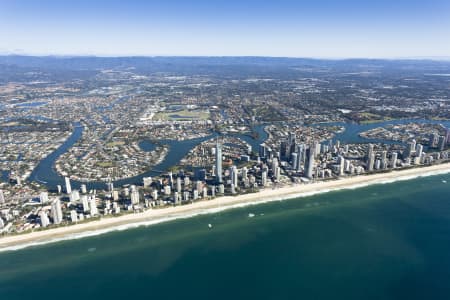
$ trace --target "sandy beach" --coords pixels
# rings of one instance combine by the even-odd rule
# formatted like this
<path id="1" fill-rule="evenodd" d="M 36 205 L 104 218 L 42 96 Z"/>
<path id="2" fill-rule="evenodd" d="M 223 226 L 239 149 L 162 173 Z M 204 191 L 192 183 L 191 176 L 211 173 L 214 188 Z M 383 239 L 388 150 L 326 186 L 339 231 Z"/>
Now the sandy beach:
<path id="1" fill-rule="evenodd" d="M 25 247 L 64 240 L 73 239 L 100 234 L 116 230 L 123 230 L 140 226 L 145 226 L 182 218 L 186 218 L 201 214 L 213 213 L 227 209 L 273 201 L 297 198 L 336 190 L 354 188 L 375 184 L 386 183 L 420 177 L 446 173 L 450 173 L 450 163 L 436 165 L 417 168 L 413 168 L 369 175 L 364 175 L 323 182 L 293 185 L 275 189 L 269 188 L 256 193 L 234 196 L 219 197 L 212 200 L 199 201 L 193 204 L 156 209 L 151 209 L 141 213 L 130 214 L 118 217 L 105 218 L 90 222 L 40 231 L 11 236 L 0 237 L 0 251 L 20 249 Z"/>

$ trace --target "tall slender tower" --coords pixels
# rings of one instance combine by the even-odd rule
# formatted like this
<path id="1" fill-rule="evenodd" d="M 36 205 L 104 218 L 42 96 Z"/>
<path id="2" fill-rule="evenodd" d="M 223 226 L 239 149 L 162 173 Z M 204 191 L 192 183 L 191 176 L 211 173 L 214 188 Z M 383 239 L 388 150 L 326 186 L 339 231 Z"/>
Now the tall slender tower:
<path id="1" fill-rule="evenodd" d="M 96 201 L 96 197 L 94 193 L 93 197 L 92 195 L 89 201 L 90 205 L 89 204 L 90 208 L 90 212 L 91 216 L 95 216 L 98 215 L 98 211 Z"/>
<path id="2" fill-rule="evenodd" d="M 235 188 L 238 184 L 238 171 L 236 166 L 232 166 L 230 172 L 231 179 L 231 183 Z"/>
<path id="3" fill-rule="evenodd" d="M 344 157 L 340 155 L 339 158 L 339 176 L 340 176 L 344 175 L 345 165 L 345 161 Z"/>
<path id="4" fill-rule="evenodd" d="M 382 150 L 381 163 L 381 167 L 382 169 L 386 169 L 388 165 L 387 156 L 387 152 L 385 149 L 383 152 Z"/>
<path id="5" fill-rule="evenodd" d="M 62 212 L 60 199 L 57 199 L 52 203 L 51 210 L 54 224 L 58 224 L 62 222 L 63 216 Z"/>
<path id="6" fill-rule="evenodd" d="M 447 128 L 446 131 L 446 138 L 447 144 L 450 144 L 450 128 Z"/>
<path id="7" fill-rule="evenodd" d="M 311 145 L 310 146 L 307 150 L 307 158 L 306 171 L 305 173 L 306 177 L 311 179 L 313 176 L 313 172 L 315 156 L 315 146 Z"/>
<path id="8" fill-rule="evenodd" d="M 69 177 L 65 177 L 65 181 L 66 193 L 69 194 L 72 192 L 71 186 L 70 179 Z"/>
<path id="9" fill-rule="evenodd" d="M 374 150 L 374 146 L 373 144 L 369 144 L 368 146 L 367 161 L 366 159 L 367 169 L 368 171 L 372 171 L 374 166 L 375 156 Z"/>
<path id="10" fill-rule="evenodd" d="M 222 184 L 222 145 L 217 140 L 216 147 L 216 182 L 220 184 L 221 182 Z"/>
<path id="11" fill-rule="evenodd" d="M 5 202 L 5 200 L 3 190 L 0 190 L 0 204 L 4 204 Z"/>
<path id="12" fill-rule="evenodd" d="M 398 153 L 397 152 L 393 152 L 391 155 L 391 167 L 394 168 L 396 167 L 398 157 Z"/>
<path id="13" fill-rule="evenodd" d="M 49 219 L 46 212 L 42 211 L 40 211 L 39 215 L 41 223 L 42 228 L 43 227 L 47 227 L 50 223 Z"/>

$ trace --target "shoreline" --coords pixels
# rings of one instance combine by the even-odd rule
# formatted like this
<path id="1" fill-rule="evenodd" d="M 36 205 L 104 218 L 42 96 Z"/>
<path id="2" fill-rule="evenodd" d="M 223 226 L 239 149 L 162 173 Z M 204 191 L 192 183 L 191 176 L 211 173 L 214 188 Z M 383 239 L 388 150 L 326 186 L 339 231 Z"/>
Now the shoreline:
<path id="1" fill-rule="evenodd" d="M 114 231 L 118 231 L 180 219 L 188 218 L 198 215 L 215 213 L 225 210 L 275 201 L 279 201 L 310 196 L 321 193 L 346 189 L 354 189 L 376 184 L 382 184 L 441 174 L 450 173 L 450 162 L 436 165 L 421 167 L 416 167 L 388 172 L 357 176 L 321 182 L 315 182 L 307 184 L 300 184 L 272 189 L 265 189 L 255 193 L 245 194 L 234 196 L 224 196 L 209 200 L 205 200 L 182 206 L 176 206 L 158 209 L 150 209 L 144 212 L 97 220 L 90 222 L 11 236 L 0 237 L 0 252 L 16 250 L 38 245 L 98 235 Z"/>

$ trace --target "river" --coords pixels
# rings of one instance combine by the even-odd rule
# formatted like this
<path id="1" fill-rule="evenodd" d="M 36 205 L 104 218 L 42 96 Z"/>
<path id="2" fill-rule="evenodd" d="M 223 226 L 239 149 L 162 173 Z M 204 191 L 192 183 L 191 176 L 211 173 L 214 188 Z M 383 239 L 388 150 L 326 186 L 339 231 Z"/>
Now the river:
<path id="1" fill-rule="evenodd" d="M 149 171 L 136 176 L 120 180 L 114 182 L 114 186 L 121 186 L 127 184 L 142 184 L 142 177 L 155 176 L 175 165 L 195 146 L 204 141 L 217 136 L 215 133 L 205 137 L 182 141 L 166 140 L 159 141 L 160 143 L 169 145 L 169 151 L 164 160 Z M 83 127 L 79 124 L 75 124 L 74 130 L 71 136 L 56 150 L 40 162 L 30 175 L 29 180 L 38 182 L 45 185 L 50 189 L 55 189 L 58 184 L 64 185 L 64 178 L 57 173 L 54 167 L 57 158 L 64 153 L 78 141 L 82 137 Z M 311 126 L 345 126 L 345 131 L 336 135 L 332 140 L 339 140 L 345 143 L 363 143 L 372 142 L 397 143 L 391 141 L 366 139 L 359 137 L 359 133 L 371 129 L 392 124 L 404 124 L 409 122 L 442 124 L 450 128 L 450 121 L 438 121 L 418 119 L 405 119 L 403 120 L 395 120 L 369 124 L 359 124 L 335 122 L 318 124 Z M 258 147 L 263 141 L 267 139 L 267 134 L 264 130 L 265 125 L 257 125 L 252 129 L 258 134 L 258 138 L 254 139 L 250 135 L 238 134 L 233 135 L 242 139 L 251 145 L 254 151 L 258 151 Z M 140 141 L 140 147 L 145 151 L 152 151 L 155 146 L 152 141 Z M 89 189 L 101 189 L 105 188 L 105 182 L 89 182 L 85 183 Z M 71 179 L 73 187 L 78 188 L 83 183 Z"/>

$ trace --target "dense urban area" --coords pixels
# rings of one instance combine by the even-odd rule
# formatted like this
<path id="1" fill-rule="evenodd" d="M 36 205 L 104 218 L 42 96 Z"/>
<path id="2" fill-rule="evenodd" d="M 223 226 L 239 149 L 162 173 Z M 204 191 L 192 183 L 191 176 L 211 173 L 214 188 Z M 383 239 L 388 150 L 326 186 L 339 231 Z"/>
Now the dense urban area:
<path id="1" fill-rule="evenodd" d="M 303 184 L 440 163 L 449 160 L 450 126 L 450 63 L 433 61 L 329 60 L 235 57 L 221 58 L 159 57 L 100 58 L 96 57 L 48 57 L 2 56 L 0 60 L 0 230 L 2 235 L 13 234 L 102 218 L 206 200 L 223 195 L 236 195 L 297 184 Z"/>

